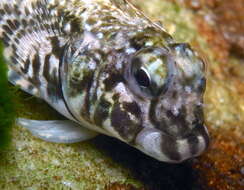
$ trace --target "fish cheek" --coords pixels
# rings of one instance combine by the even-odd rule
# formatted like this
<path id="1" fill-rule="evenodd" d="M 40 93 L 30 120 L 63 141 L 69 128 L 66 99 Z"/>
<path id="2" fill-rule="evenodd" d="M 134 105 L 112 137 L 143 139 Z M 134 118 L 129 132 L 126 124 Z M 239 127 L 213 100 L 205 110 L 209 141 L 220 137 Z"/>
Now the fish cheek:
<path id="1" fill-rule="evenodd" d="M 136 136 L 142 128 L 141 122 L 137 122 L 139 121 L 137 117 L 133 114 L 122 108 L 122 104 L 116 103 L 113 107 L 111 114 L 111 124 L 112 126 L 126 142 L 130 143 L 134 143 L 133 142 Z"/>

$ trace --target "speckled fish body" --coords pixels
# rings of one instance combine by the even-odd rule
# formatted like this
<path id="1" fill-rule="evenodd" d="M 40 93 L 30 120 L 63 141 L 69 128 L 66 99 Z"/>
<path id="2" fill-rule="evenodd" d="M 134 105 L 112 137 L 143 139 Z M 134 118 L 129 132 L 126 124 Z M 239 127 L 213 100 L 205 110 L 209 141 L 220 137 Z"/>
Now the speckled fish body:
<path id="1" fill-rule="evenodd" d="M 149 155 L 159 160 L 167 162 L 180 162 L 199 155 L 208 147 L 208 134 L 203 122 L 203 114 L 202 107 L 205 88 L 204 63 L 188 45 L 175 43 L 171 36 L 160 26 L 152 22 L 132 5 L 123 0 L 6 0 L 0 0 L 0 36 L 5 42 L 5 54 L 9 64 L 9 80 L 14 84 L 18 85 L 27 92 L 43 99 L 63 115 L 87 128 L 119 139 Z"/>

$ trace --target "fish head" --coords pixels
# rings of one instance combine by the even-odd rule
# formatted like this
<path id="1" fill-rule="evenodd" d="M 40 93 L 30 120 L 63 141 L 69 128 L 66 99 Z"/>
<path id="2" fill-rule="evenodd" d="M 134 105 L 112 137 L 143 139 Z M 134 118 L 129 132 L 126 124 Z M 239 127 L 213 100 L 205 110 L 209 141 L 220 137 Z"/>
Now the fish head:
<path id="1" fill-rule="evenodd" d="M 70 47 L 65 53 L 61 73 L 62 89 L 67 106 L 77 120 L 89 128 L 119 139 L 140 150 L 150 156 L 158 160 L 166 162 L 177 163 L 198 156 L 208 147 L 209 141 L 208 133 L 203 120 L 203 96 L 205 89 L 206 82 L 205 73 L 205 64 L 199 57 L 196 52 L 191 49 L 189 45 L 183 44 L 170 43 L 166 46 L 151 46 L 142 47 L 133 51 L 123 51 L 110 46 L 110 50 L 102 45 L 95 43 L 94 47 L 80 48 L 78 44 L 74 51 Z"/>
<path id="2" fill-rule="evenodd" d="M 188 44 L 178 44 L 174 43 L 166 47 L 156 47 L 142 48 L 131 57 L 130 62 L 125 70 L 125 78 L 128 85 L 128 89 L 137 97 L 137 102 L 141 110 L 142 124 L 142 129 L 137 134 L 134 142 L 136 147 L 147 154 L 159 160 L 169 162 L 177 163 L 199 155 L 208 147 L 209 141 L 208 132 L 204 124 L 203 109 L 203 96 L 205 89 L 206 82 L 205 73 L 205 65 L 202 59 L 200 59 L 196 52 L 192 50 Z"/>

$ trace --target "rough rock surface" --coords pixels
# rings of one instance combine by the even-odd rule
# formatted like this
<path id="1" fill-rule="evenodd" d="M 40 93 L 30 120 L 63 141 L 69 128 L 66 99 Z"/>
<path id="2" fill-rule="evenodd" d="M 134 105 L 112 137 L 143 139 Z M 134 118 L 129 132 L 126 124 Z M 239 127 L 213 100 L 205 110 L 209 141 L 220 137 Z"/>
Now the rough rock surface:
<path id="1" fill-rule="evenodd" d="M 243 15 L 244 9 L 244 0 L 236 0 L 232 1 L 226 0 L 184 0 L 187 6 L 191 8 L 201 15 L 203 20 L 211 26 L 213 33 L 217 33 L 217 40 L 212 41 L 212 44 L 218 46 L 223 46 L 227 48 L 228 53 L 234 53 L 243 57 L 244 55 L 244 13 Z"/>

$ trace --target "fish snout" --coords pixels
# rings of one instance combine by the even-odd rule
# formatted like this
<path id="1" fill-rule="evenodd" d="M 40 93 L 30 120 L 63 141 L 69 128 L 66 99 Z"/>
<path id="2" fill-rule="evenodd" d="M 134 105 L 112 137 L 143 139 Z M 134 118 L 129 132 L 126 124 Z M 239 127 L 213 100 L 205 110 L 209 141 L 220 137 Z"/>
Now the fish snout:
<path id="1" fill-rule="evenodd" d="M 194 131 L 186 136 L 181 138 L 177 138 L 173 136 L 167 134 L 157 129 L 153 128 L 144 128 L 137 136 L 136 140 L 137 148 L 146 154 L 160 161 L 172 163 L 179 163 L 191 158 L 198 156 L 204 152 L 207 148 L 209 144 L 209 137 L 208 132 L 205 126 L 201 126 L 201 127 L 194 129 Z"/>

